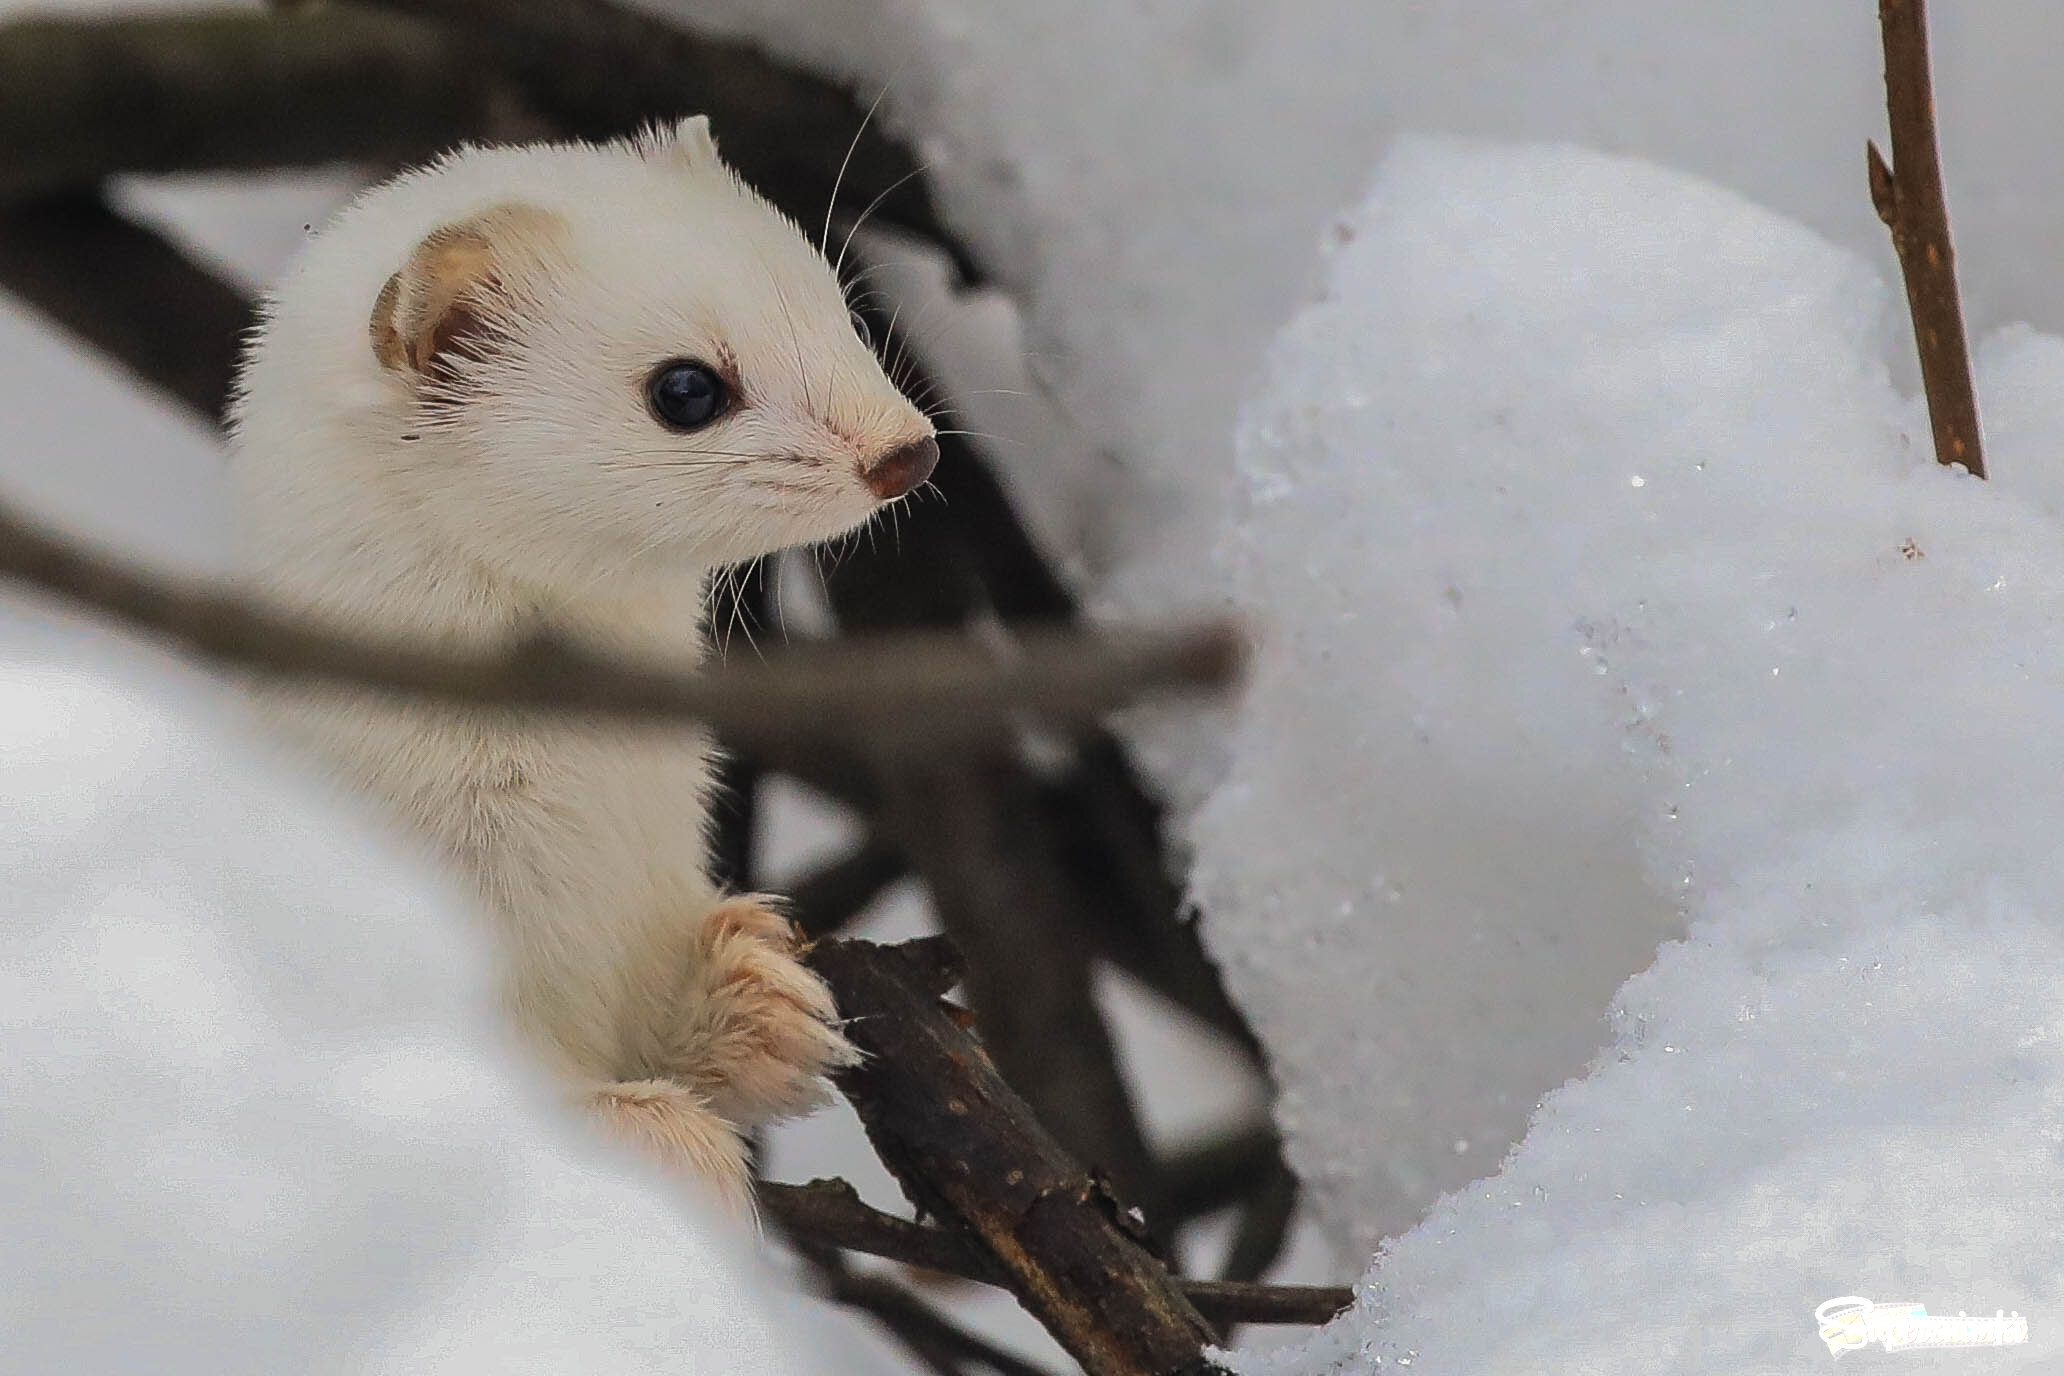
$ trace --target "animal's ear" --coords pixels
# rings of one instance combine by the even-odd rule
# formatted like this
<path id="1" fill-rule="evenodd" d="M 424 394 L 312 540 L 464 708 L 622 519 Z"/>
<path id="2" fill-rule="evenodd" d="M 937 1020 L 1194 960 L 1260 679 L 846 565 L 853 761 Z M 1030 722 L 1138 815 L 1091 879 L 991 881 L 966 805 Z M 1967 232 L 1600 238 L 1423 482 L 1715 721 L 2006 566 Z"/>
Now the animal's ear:
<path id="1" fill-rule="evenodd" d="M 384 368 L 409 375 L 415 381 L 449 382 L 457 358 L 483 356 L 497 331 L 507 324 L 513 288 L 557 248 L 565 232 L 564 221 L 550 212 L 529 205 L 513 204 L 491 208 L 433 231 L 417 244 L 402 267 L 386 280 L 368 321 L 373 351 Z"/>
<path id="2" fill-rule="evenodd" d="M 722 166 L 707 115 L 698 114 L 681 120 L 672 131 L 671 144 L 674 156 L 691 170 L 700 170 Z"/>

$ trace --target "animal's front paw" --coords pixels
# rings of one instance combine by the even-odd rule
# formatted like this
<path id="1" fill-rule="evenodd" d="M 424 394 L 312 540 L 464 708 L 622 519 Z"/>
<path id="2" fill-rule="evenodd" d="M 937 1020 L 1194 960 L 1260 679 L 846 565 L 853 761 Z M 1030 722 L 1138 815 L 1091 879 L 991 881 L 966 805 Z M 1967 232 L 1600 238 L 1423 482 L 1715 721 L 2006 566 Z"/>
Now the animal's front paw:
<path id="1" fill-rule="evenodd" d="M 611 1083 L 590 1090 L 587 1103 L 615 1137 L 632 1145 L 668 1169 L 700 1181 L 728 1215 L 745 1221 L 754 1218 L 752 1187 L 745 1146 L 736 1130 L 713 1110 L 697 1092 L 668 1080 Z"/>
<path id="2" fill-rule="evenodd" d="M 858 1060 L 858 1054 L 837 1029 L 837 1011 L 828 987 L 799 961 L 796 931 L 770 898 L 748 894 L 723 901 L 704 917 L 697 938 L 699 960 L 679 1011 L 675 1074 L 691 1085 L 727 1120 L 744 1128 L 810 1110 L 825 1099 L 824 1075 Z"/>

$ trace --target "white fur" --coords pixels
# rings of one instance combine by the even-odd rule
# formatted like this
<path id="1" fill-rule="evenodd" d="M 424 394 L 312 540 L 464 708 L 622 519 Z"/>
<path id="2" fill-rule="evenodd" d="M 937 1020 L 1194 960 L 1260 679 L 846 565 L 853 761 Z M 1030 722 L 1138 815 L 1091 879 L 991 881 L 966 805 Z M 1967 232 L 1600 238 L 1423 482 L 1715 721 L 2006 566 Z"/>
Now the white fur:
<path id="1" fill-rule="evenodd" d="M 838 283 L 816 248 L 721 165 L 701 121 L 634 143 L 463 150 L 367 193 L 314 241 L 271 298 L 243 372 L 232 447 L 254 587 L 291 608 L 360 629 L 477 650 L 544 623 L 600 647 L 690 666 L 702 658 L 701 597 L 712 567 L 844 532 L 879 509 L 860 472 L 883 454 L 932 432 L 853 331 Z M 534 1039 L 608 1114 L 635 1105 L 634 1139 L 694 1138 L 675 1154 L 736 1196 L 743 1182 L 736 1130 L 807 1105 L 819 1072 L 847 1052 L 821 1023 L 831 1006 L 774 931 L 721 900 L 705 874 L 706 743 L 691 730 L 538 720 L 321 692 L 272 690 L 268 711 L 355 785 L 387 803 L 470 876 L 502 929 L 515 1008 Z M 383 286 L 432 232 L 507 205 L 532 211 L 548 231 L 508 246 L 503 347 L 461 367 L 446 396 L 376 356 L 368 326 Z M 665 430 L 646 409 L 644 381 L 663 360 L 723 356 L 733 363 L 747 399 L 718 423 L 685 436 Z M 689 1116 L 654 1129 L 653 1106 L 677 1100 Z M 767 1063 L 724 1049 L 743 1038 Z"/>

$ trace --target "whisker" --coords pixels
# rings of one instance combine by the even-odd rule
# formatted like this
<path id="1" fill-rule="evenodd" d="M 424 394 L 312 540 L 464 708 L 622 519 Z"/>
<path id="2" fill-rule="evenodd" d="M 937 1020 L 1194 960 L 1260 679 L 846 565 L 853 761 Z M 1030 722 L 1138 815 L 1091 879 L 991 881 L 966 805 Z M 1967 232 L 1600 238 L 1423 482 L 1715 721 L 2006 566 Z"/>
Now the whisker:
<path id="1" fill-rule="evenodd" d="M 859 144 L 889 89 L 889 85 L 886 81 L 868 108 L 849 145 L 838 169 L 828 203 L 820 238 L 820 249 L 829 242 L 829 233 L 839 191 Z"/>
<path id="2" fill-rule="evenodd" d="M 810 395 L 808 370 L 805 364 L 793 313 L 778 280 L 769 266 L 763 254 L 755 253 L 755 260 L 768 281 L 783 315 L 798 371 L 798 380 L 803 385 L 805 405 L 813 410 L 817 409 Z"/>
<path id="3" fill-rule="evenodd" d="M 841 276 L 842 286 L 848 290 L 877 275 L 899 270 L 916 270 L 918 264 L 902 258 L 890 257 L 879 261 L 860 266 L 849 276 Z"/>
<path id="4" fill-rule="evenodd" d="M 705 457 L 744 459 L 760 459 L 774 457 L 763 452 L 704 449 L 683 450 L 667 447 L 657 447 L 618 452 L 621 457 L 631 457 L 674 456 L 685 462 Z"/>
<path id="5" fill-rule="evenodd" d="M 833 265 L 835 275 L 840 271 L 855 236 L 871 214 L 880 206 L 885 199 L 909 181 L 932 170 L 930 162 L 923 162 L 895 180 L 872 200 L 849 229 L 837 259 Z"/>
<path id="6" fill-rule="evenodd" d="M 756 658 L 764 662 L 764 656 L 753 635 L 748 619 L 745 615 L 742 584 L 758 566 L 764 556 L 758 556 L 742 567 L 742 571 L 734 566 L 732 606 L 734 620 L 738 632 L 744 635 Z"/>
<path id="7" fill-rule="evenodd" d="M 702 461 L 671 461 L 665 460 L 633 461 L 609 460 L 597 466 L 610 471 L 676 471 L 688 469 L 719 468 L 736 471 L 741 466 L 739 461 L 730 459 Z"/>

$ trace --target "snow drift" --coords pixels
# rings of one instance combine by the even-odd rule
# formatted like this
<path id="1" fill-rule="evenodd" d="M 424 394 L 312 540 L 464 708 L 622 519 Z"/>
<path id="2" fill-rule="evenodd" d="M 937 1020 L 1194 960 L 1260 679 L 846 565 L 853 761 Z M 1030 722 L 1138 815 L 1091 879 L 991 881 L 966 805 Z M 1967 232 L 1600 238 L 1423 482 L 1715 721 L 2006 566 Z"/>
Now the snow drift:
<path id="1" fill-rule="evenodd" d="M 744 1241 L 560 1118 L 501 1045 L 487 987 L 488 957 L 467 939 L 467 911 L 340 809 L 286 783 L 231 732 L 165 700 L 163 677 L 89 667 L 77 651 L 37 659 L 16 648 L 0 669 L 0 1186 L 9 1214 L 0 1236 L 0 1369 L 11 1371 L 534 1373 L 744 1373 L 870 1369 L 865 1339 L 839 1363 L 814 1364 L 790 1330 L 831 1322 L 757 1273 Z"/>
<path id="2" fill-rule="evenodd" d="M 1489 1166 L 1464 1139 L 1524 1111 L 1588 1030 L 1542 986 L 1604 988 L 1641 969 L 1611 1003 L 1610 1043 L 1586 1077 L 1550 1094 L 1499 1173 L 1442 1199 L 1422 1224 L 1385 1246 L 1353 1311 L 1302 1349 L 1244 1362 L 1251 1373 L 1598 1371 L 1792 1372 L 1828 1359 L 1812 1311 L 1840 1294 L 2034 1317 L 2030 1344 L 1986 1355 L 1988 1370 L 2053 1369 L 2064 1334 L 2044 1321 L 2064 1298 L 2064 1050 L 2057 992 L 2064 982 L 2064 533 L 2052 498 L 2064 469 L 2064 345 L 2023 331 L 1985 349 L 1986 400 L 2005 418 L 1990 485 L 1934 465 L 1919 411 L 1889 383 L 1881 360 L 1890 294 L 1872 270 L 1805 230 L 1690 177 L 1585 151 L 1413 140 L 1392 153 L 1366 202 L 1334 230 L 1327 292 L 1283 333 L 1239 437 L 1242 494 L 1224 547 L 1242 602 L 1273 621 L 1226 781 L 1197 821 L 1198 887 L 1234 986 L 1278 1059 L 1294 1159 L 1349 1245 L 1370 1247 L 1409 1207 Z M 1630 911 L 1687 928 L 1650 963 L 1655 929 L 1609 918 Z M 1974 1353 L 1904 1356 L 1902 1371 L 1968 1370 Z"/>

